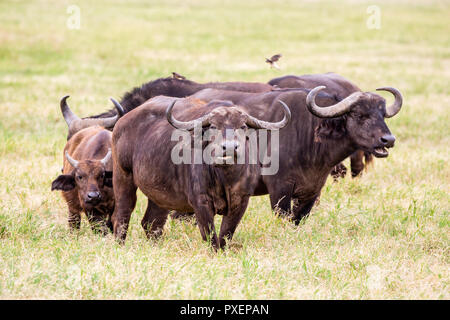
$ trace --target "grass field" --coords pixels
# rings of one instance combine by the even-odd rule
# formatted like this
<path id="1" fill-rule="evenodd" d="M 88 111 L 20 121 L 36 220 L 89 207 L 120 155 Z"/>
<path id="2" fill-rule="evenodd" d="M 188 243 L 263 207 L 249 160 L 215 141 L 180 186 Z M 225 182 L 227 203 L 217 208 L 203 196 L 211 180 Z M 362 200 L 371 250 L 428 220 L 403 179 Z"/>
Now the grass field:
<path id="1" fill-rule="evenodd" d="M 0 1 L 0 299 L 48 298 L 103 299 L 142 298 L 149 299 L 412 299 L 450 299 L 450 261 L 449 240 L 450 182 L 450 130 L 449 126 L 450 82 L 450 1 L 338 1 L 193 1 Z M 336 183 L 329 180 L 323 189 L 320 204 L 313 208 L 311 216 L 298 227 L 272 215 L 267 196 L 253 198 L 228 251 L 215 253 L 202 241 L 197 227 L 192 223 L 168 220 L 163 238 L 155 242 L 147 241 L 140 224 L 147 203 L 140 193 L 125 246 L 118 245 L 111 236 L 105 238 L 92 233 L 85 219 L 79 234 L 68 232 L 66 206 L 59 193 L 49 191 L 51 182 L 60 172 L 67 128 L 59 110 L 59 99 L 70 93 L 69 104 L 78 115 L 85 116 L 109 109 L 108 96 L 119 98 L 125 91 L 152 79 L 169 75 L 173 70 L 195 81 L 265 81 L 284 74 L 301 74 L 334 71 L 350 79 L 367 92 L 381 86 L 395 86 L 403 92 L 405 102 L 401 113 L 387 122 L 397 141 L 388 159 L 378 159 L 361 179 L 347 178 Z M 66 8 L 73 3 L 80 7 L 81 29 L 68 29 Z M 381 29 L 367 29 L 368 6 L 375 4 L 381 9 Z M 279 52 L 283 54 L 280 70 L 269 69 L 263 58 Z"/>

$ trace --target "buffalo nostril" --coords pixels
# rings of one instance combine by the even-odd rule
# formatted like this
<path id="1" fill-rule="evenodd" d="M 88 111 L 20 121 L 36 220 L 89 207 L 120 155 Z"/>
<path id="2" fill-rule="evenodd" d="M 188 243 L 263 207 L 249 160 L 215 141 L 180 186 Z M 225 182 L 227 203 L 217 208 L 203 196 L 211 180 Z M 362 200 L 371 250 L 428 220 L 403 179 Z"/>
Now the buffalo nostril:
<path id="1" fill-rule="evenodd" d="M 383 145 L 388 146 L 393 146 L 395 141 L 395 137 L 392 135 L 385 135 L 381 137 L 380 140 L 383 144 Z"/>
<path id="2" fill-rule="evenodd" d="M 227 151 L 236 150 L 239 148 L 239 143 L 231 141 L 227 141 L 223 143 L 222 142 L 222 147 L 223 151 Z"/>
<path id="3" fill-rule="evenodd" d="M 100 198 L 100 193 L 98 192 L 89 192 L 88 194 L 88 198 L 91 199 L 96 199 Z"/>

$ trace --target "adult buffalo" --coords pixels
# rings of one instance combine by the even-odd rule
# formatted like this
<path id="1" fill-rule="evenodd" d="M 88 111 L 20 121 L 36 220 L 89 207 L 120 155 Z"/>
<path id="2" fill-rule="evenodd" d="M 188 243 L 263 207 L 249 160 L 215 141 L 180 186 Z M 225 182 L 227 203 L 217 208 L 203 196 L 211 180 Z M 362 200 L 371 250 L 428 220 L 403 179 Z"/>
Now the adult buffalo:
<path id="1" fill-rule="evenodd" d="M 293 219 L 296 224 L 309 213 L 315 201 L 319 195 L 328 175 L 332 168 L 359 149 L 381 158 L 389 156 L 386 148 L 394 147 L 395 138 L 391 133 L 384 120 L 398 114 L 402 105 L 402 95 L 398 90 L 388 87 L 376 89 L 391 92 L 395 98 L 395 102 L 387 108 L 385 99 L 377 94 L 366 92 L 355 92 L 336 103 L 336 96 L 320 92 L 326 87 L 320 86 L 310 90 L 292 90 L 288 89 L 263 93 L 245 93 L 207 89 L 199 92 L 191 97 L 203 100 L 224 99 L 231 101 L 252 114 L 269 122 L 282 117 L 276 107 L 276 101 L 281 100 L 289 105 L 292 113 L 292 122 L 280 134 L 279 171 L 274 175 L 261 176 L 255 195 L 269 193 L 272 207 L 284 213 L 291 212 L 291 199 L 294 204 L 292 209 Z"/>
<path id="2" fill-rule="evenodd" d="M 269 81 L 268 84 L 280 88 L 301 88 L 312 89 L 321 85 L 326 86 L 325 92 L 336 97 L 336 100 L 340 101 L 352 93 L 362 91 L 356 85 L 340 75 L 333 73 L 325 73 L 323 74 L 301 75 L 303 76 L 289 75 L 275 78 Z M 350 156 L 350 164 L 352 177 L 356 177 L 360 175 L 364 168 L 368 166 L 373 159 L 373 157 L 371 153 L 358 150 Z M 343 163 L 340 163 L 332 169 L 331 174 L 335 180 L 340 177 L 345 177 L 347 169 Z"/>
<path id="3" fill-rule="evenodd" d="M 205 241 L 209 235 L 214 248 L 224 247 L 227 238 L 231 238 L 247 206 L 249 197 L 253 194 L 260 176 L 260 167 L 257 163 L 251 164 L 245 157 L 243 162 L 225 161 L 229 157 L 235 159 L 244 150 L 244 155 L 248 154 L 249 142 L 244 137 L 249 128 L 260 129 L 279 130 L 287 125 L 290 119 L 290 110 L 282 101 L 284 116 L 272 122 L 265 122 L 251 116 L 251 111 L 246 112 L 228 101 L 216 100 L 205 103 L 199 100 L 187 98 L 183 99 L 162 96 L 153 99 L 127 114 L 117 122 L 113 132 L 113 184 L 116 197 L 116 205 L 112 220 L 115 237 L 120 240 L 125 241 L 129 221 L 136 202 L 136 191 L 138 187 L 148 198 L 148 204 L 142 225 L 148 237 L 160 235 L 170 210 L 175 210 L 195 213 L 202 237 Z M 189 149 L 187 153 L 194 159 L 196 150 L 200 150 L 202 156 L 206 150 L 211 150 L 211 161 L 189 161 L 179 163 L 173 160 L 173 152 L 180 143 L 171 138 L 175 127 L 187 135 Z M 215 138 L 201 142 L 198 146 L 190 140 L 193 136 L 200 138 L 211 130 L 216 133 Z M 215 232 L 214 222 L 214 214 L 224 215 L 218 239 Z M 227 132 L 238 129 L 244 131 L 239 140 L 234 134 L 231 138 Z M 173 110 L 176 102 L 177 109 Z"/>

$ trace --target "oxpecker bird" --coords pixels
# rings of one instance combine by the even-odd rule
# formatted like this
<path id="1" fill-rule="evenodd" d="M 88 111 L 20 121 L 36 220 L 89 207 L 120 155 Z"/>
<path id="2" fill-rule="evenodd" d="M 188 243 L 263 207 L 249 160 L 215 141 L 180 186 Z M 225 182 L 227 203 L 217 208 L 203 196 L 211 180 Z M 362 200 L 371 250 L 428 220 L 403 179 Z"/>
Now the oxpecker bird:
<path id="1" fill-rule="evenodd" d="M 272 69 L 273 68 L 280 69 L 280 68 L 276 62 L 277 61 L 283 56 L 280 54 L 275 54 L 277 55 L 273 55 L 270 59 L 266 58 L 266 63 L 269 63 Z"/>
<path id="2" fill-rule="evenodd" d="M 179 74 L 175 72 L 172 72 L 172 75 L 174 79 L 183 80 L 187 79 L 186 78 L 186 77 Z"/>

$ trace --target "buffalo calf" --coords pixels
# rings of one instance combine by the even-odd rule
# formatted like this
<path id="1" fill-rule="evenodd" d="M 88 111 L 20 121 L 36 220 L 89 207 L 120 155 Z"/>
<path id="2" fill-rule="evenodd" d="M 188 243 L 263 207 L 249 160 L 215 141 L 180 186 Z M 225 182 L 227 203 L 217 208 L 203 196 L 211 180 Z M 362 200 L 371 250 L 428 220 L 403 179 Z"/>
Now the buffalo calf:
<path id="1" fill-rule="evenodd" d="M 61 110 L 69 128 L 69 138 L 64 149 L 64 161 L 62 173 L 52 183 L 51 190 L 61 190 L 68 207 L 69 213 L 68 221 L 71 229 L 80 229 L 81 211 L 85 212 L 93 230 L 100 229 L 103 233 L 112 228 L 110 218 L 114 209 L 114 196 L 112 186 L 112 172 L 111 147 L 112 133 L 101 126 L 92 123 L 93 126 L 84 128 L 76 125 L 79 120 L 70 110 L 66 102 L 67 96 L 61 100 Z M 113 119 L 108 119 L 108 124 L 117 120 L 118 116 Z M 120 111 L 120 105 L 117 110 Z"/>

